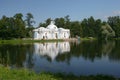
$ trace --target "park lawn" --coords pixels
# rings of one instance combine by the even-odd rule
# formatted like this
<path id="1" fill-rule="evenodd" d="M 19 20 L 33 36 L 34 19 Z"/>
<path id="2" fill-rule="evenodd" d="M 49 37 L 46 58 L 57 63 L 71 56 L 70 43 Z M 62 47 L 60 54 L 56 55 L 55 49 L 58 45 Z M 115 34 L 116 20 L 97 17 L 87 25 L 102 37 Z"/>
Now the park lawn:
<path id="1" fill-rule="evenodd" d="M 7 67 L 0 66 L 0 80 L 117 80 L 115 79 L 120 80 L 111 76 L 101 75 L 91 76 L 93 75 L 89 76 L 77 76 L 70 74 L 58 73 L 54 73 L 44 72 L 37 74 L 36 73 L 32 71 L 28 71 L 27 69 L 11 69 Z"/>
<path id="2" fill-rule="evenodd" d="M 56 40 L 24 40 L 20 39 L 16 39 L 14 40 L 0 40 L 0 44 L 15 44 L 28 43 L 41 42 L 55 42 L 64 41 L 60 39 Z"/>
<path id="3" fill-rule="evenodd" d="M 67 41 L 71 41 L 72 37 L 71 39 L 65 40 L 61 39 L 57 39 L 45 40 L 40 40 L 26 39 L 19 39 L 5 40 L 0 40 L 0 44 L 16 44 L 29 43 L 42 42 L 42 43 L 45 42 L 58 42 Z M 88 37 L 89 38 L 85 37 L 87 38 L 80 38 L 81 41 L 85 41 L 98 40 L 96 38 Z"/>

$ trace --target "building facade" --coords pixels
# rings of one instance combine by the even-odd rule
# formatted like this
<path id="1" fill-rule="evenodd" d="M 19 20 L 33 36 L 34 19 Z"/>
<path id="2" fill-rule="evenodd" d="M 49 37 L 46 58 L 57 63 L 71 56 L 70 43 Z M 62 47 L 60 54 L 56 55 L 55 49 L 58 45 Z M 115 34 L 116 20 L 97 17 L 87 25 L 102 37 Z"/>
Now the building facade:
<path id="1" fill-rule="evenodd" d="M 51 21 L 51 22 L 46 28 L 42 27 L 38 28 L 33 30 L 34 34 L 33 38 L 38 40 L 43 39 L 68 39 L 70 36 L 70 30 L 69 29 L 59 28 L 54 24 L 54 21 Z"/>

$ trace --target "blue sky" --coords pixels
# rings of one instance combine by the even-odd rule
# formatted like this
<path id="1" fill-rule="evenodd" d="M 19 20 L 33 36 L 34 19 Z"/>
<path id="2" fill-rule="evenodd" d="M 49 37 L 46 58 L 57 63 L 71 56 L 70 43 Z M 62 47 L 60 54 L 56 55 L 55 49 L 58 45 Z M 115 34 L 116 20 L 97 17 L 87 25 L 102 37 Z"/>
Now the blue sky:
<path id="1" fill-rule="evenodd" d="M 32 13 L 36 22 L 35 26 L 39 26 L 37 25 L 41 22 L 44 22 L 47 18 L 51 18 L 53 19 L 66 16 L 67 15 L 69 15 L 72 21 L 77 20 L 81 21 L 82 19 L 87 18 L 91 16 L 92 16 L 97 19 L 100 18 L 98 19 L 106 20 L 108 16 L 111 16 L 120 15 L 120 0 L 0 0 L 0 18 L 4 15 L 10 17 L 16 14 L 17 13 L 21 13 L 25 16 L 28 12 Z"/>

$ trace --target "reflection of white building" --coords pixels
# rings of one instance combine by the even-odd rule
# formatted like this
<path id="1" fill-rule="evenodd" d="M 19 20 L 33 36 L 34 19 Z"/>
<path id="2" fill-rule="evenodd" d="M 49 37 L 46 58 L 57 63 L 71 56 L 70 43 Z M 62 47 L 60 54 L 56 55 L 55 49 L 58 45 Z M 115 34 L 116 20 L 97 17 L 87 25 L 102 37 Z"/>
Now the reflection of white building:
<path id="1" fill-rule="evenodd" d="M 43 56 L 45 55 L 49 56 L 53 61 L 55 59 L 57 55 L 65 52 L 69 52 L 70 50 L 70 46 L 69 42 L 56 42 L 52 43 L 35 43 L 34 45 L 35 49 L 35 53 Z"/>
<path id="2" fill-rule="evenodd" d="M 52 20 L 51 22 L 46 28 L 42 27 L 38 28 L 33 30 L 34 34 L 34 37 L 32 38 L 37 39 L 68 39 L 70 36 L 70 30 L 68 29 L 61 28 L 57 28 L 56 24 L 55 26 L 53 21 Z"/>

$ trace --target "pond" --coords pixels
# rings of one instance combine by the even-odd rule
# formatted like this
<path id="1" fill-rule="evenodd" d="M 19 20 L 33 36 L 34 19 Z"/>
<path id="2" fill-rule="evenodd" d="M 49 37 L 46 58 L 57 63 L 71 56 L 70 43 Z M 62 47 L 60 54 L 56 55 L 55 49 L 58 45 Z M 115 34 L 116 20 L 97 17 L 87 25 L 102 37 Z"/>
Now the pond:
<path id="1" fill-rule="evenodd" d="M 86 41 L 82 42 L 54 42 L 40 43 L 22 44 L 18 44 L 14 45 L 8 44 L 1 44 L 0 47 L 0 64 L 12 68 L 18 68 L 16 69 L 23 68 L 27 68 L 27 69 L 35 71 L 36 73 L 43 72 L 43 71 L 46 72 L 58 73 L 73 74 L 78 76 L 81 75 L 93 75 L 100 74 L 111 75 L 115 77 L 120 77 L 120 41 L 111 41 L 107 42 L 93 41 Z"/>

